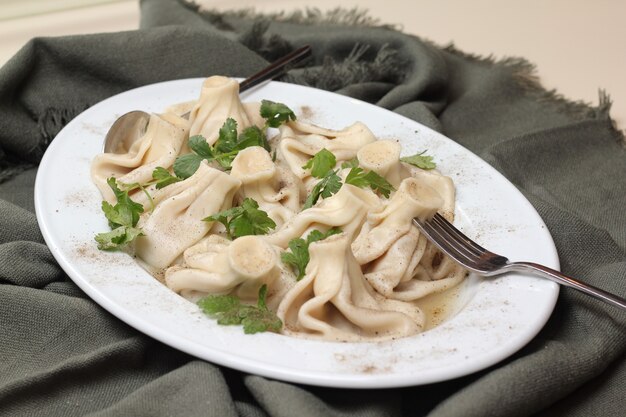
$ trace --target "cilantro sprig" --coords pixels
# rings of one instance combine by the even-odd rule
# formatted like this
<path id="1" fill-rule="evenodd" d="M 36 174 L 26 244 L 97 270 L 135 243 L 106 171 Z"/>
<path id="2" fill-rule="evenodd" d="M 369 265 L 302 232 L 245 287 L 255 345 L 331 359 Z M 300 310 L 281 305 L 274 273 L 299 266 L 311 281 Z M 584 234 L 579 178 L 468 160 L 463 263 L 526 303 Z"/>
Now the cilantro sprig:
<path id="1" fill-rule="evenodd" d="M 270 153 L 271 149 L 265 131 L 269 127 L 277 127 L 290 120 L 296 120 L 296 115 L 285 105 L 263 99 L 260 110 L 261 116 L 267 120 L 263 129 L 253 125 L 246 128 L 238 134 L 238 125 L 236 119 L 228 118 L 220 128 L 216 142 L 212 147 L 202 135 L 195 135 L 189 138 L 188 145 L 192 153 L 179 156 L 176 160 L 173 167 L 175 175 L 180 178 L 185 179 L 195 174 L 202 160 L 215 161 L 225 170 L 230 170 L 234 159 L 241 150 L 253 146 L 261 146 Z"/>
<path id="2" fill-rule="evenodd" d="M 433 161 L 433 156 L 424 155 L 426 151 L 409 156 L 400 158 L 400 161 L 410 164 L 422 169 L 429 170 L 436 168 L 436 164 Z"/>
<path id="3" fill-rule="evenodd" d="M 351 159 L 351 160 L 343 162 L 341 166 L 342 170 L 343 169 L 358 167 L 359 163 L 357 156 Z"/>
<path id="4" fill-rule="evenodd" d="M 193 153 L 178 156 L 173 165 L 173 169 L 176 176 L 185 179 L 191 177 L 196 172 L 199 167 L 201 162 L 206 159 L 210 161 L 214 159 L 214 154 L 213 150 L 204 137 L 200 135 L 194 135 L 189 138 L 188 145 L 192 152 Z"/>
<path id="5" fill-rule="evenodd" d="M 311 176 L 322 179 L 313 188 L 306 200 L 302 209 L 304 210 L 309 208 L 316 204 L 320 197 L 325 198 L 329 197 L 339 191 L 341 187 L 341 179 L 337 174 L 338 170 L 332 170 L 336 164 L 336 158 L 333 153 L 324 148 L 315 154 L 306 164 L 301 167 L 304 169 L 311 169 Z"/>
<path id="6" fill-rule="evenodd" d="M 260 110 L 260 114 L 266 121 L 266 126 L 276 128 L 290 120 L 295 121 L 296 117 L 295 113 L 288 107 L 284 104 L 275 102 L 268 100 L 262 100 Z"/>
<path id="7" fill-rule="evenodd" d="M 306 240 L 301 238 L 296 238 L 289 241 L 288 246 L 291 252 L 285 252 L 281 253 L 281 258 L 282 262 L 291 266 L 297 275 L 297 281 L 301 280 L 304 276 L 306 267 L 310 261 L 309 246 L 311 243 L 325 239 L 330 236 L 341 233 L 341 229 L 337 228 L 331 228 L 325 233 L 318 230 L 312 230 L 307 236 Z"/>
<path id="8" fill-rule="evenodd" d="M 335 155 L 331 152 L 324 148 L 316 153 L 306 164 L 301 167 L 304 169 L 311 169 L 311 176 L 318 178 L 324 178 L 327 173 L 336 166 L 336 159 Z"/>
<path id="9" fill-rule="evenodd" d="M 269 149 L 266 138 L 262 131 L 257 126 L 252 126 L 245 129 L 241 134 L 237 135 L 237 123 L 234 119 L 228 118 L 220 130 L 218 139 L 212 147 L 202 135 L 195 135 L 189 138 L 188 145 L 192 152 L 178 157 L 174 163 L 173 168 L 177 177 L 185 179 L 193 175 L 198 169 L 200 164 L 203 160 L 212 161 L 216 161 L 223 169 L 228 170 L 231 168 L 232 162 L 238 153 L 245 148 L 253 146 L 262 146 Z"/>
<path id="10" fill-rule="evenodd" d="M 393 186 L 383 177 L 373 171 L 366 171 L 356 165 L 355 167 L 352 167 L 345 180 L 345 183 L 353 185 L 362 188 L 369 186 L 372 190 L 377 191 L 388 199 L 391 192 L 395 190 Z"/>
<path id="11" fill-rule="evenodd" d="M 140 189 L 146 192 L 145 190 L 148 186 L 155 185 L 158 190 L 176 182 L 182 181 L 183 179 L 176 176 L 171 175 L 169 171 L 162 167 L 157 167 L 152 171 L 152 176 L 153 180 L 143 184 L 137 183 L 132 183 L 128 184 L 122 183 L 119 184 L 122 189 L 127 192 L 133 191 L 137 189 Z M 149 199 L 151 197 L 148 195 Z"/>
<path id="12" fill-rule="evenodd" d="M 106 201 L 102 201 L 102 209 L 108 221 L 112 231 L 98 234 L 94 237 L 100 250 L 117 250 L 122 248 L 143 234 L 140 228 L 136 228 L 140 215 L 144 210 L 142 205 L 133 201 L 128 195 L 128 191 L 122 191 L 118 186 L 115 178 L 111 177 L 106 181 L 113 191 L 117 201 L 114 206 Z"/>
<path id="13" fill-rule="evenodd" d="M 248 235 L 264 235 L 276 227 L 276 223 L 271 219 L 265 211 L 259 209 L 259 205 L 254 199 L 246 198 L 240 206 L 234 207 L 204 218 L 203 221 L 218 221 L 224 225 L 230 239 Z"/>
<path id="14" fill-rule="evenodd" d="M 243 325 L 244 334 L 251 334 L 268 331 L 279 332 L 282 327 L 282 321 L 266 306 L 267 285 L 263 284 L 259 289 L 257 305 L 250 305 L 242 304 L 239 298 L 232 295 L 210 295 L 198 301 L 199 306 L 205 314 L 212 318 L 216 318 L 219 325 Z"/>
<path id="15" fill-rule="evenodd" d="M 317 203 L 320 198 L 327 198 L 336 193 L 340 190 L 342 184 L 341 179 L 337 174 L 338 170 L 329 170 L 326 174 L 313 188 L 311 192 L 305 201 L 302 209 L 304 210 L 310 208 Z"/>
<path id="16" fill-rule="evenodd" d="M 162 167 L 156 167 L 152 173 L 152 177 L 155 181 L 156 189 L 160 189 L 165 187 L 176 182 L 182 181 L 182 178 L 175 176 L 171 175 L 169 171 Z"/>

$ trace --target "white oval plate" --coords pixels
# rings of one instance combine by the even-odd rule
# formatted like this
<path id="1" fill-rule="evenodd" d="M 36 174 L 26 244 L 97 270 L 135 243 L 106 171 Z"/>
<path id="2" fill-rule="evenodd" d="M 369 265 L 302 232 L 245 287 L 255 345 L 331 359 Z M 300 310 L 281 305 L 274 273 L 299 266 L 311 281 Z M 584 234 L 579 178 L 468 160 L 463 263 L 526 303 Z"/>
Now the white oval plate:
<path id="1" fill-rule="evenodd" d="M 268 333 L 245 336 L 239 326 L 220 326 L 202 314 L 196 305 L 180 297 L 159 283 L 126 254 L 97 251 L 94 235 L 109 229 L 100 208 L 101 196 L 89 177 L 92 158 L 101 151 L 104 135 L 117 116 L 134 109 L 159 112 L 174 103 L 196 99 L 203 79 L 188 79 L 150 85 L 122 93 L 95 105 L 74 119 L 58 134 L 41 161 L 35 185 L 35 204 L 38 221 L 45 240 L 60 265 L 82 290 L 112 314 L 142 332 L 180 350 L 217 364 L 280 380 L 323 386 L 353 388 L 382 388 L 427 384 L 466 375 L 494 364 L 514 353 L 532 339 L 544 325 L 553 310 L 559 287 L 550 281 L 519 274 L 512 274 L 493 279 L 470 278 L 462 289 L 460 312 L 436 328 L 415 336 L 387 342 L 369 343 L 343 343 L 314 341 Z M 533 261 L 558 269 L 558 257 L 548 230 L 532 206 L 510 182 L 477 156 L 439 133 L 399 115 L 367 103 L 316 89 L 277 82 L 273 82 L 245 93 L 243 101 L 275 100 L 289 105 L 300 118 L 329 128 L 342 128 L 356 121 L 363 121 L 380 138 L 398 138 L 406 156 L 426 149 L 434 156 L 440 171 L 452 177 L 457 187 L 457 224 L 482 245 L 511 259 Z"/>

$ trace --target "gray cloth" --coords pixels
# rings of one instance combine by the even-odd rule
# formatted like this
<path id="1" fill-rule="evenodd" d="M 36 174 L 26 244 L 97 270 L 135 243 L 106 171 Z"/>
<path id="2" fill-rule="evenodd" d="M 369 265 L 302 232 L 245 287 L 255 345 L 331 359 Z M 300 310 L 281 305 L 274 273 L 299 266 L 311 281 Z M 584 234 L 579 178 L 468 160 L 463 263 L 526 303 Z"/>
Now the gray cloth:
<path id="1" fill-rule="evenodd" d="M 523 349 L 502 363 L 467 377 L 421 387 L 368 391 L 329 389 L 288 384 L 230 370 L 188 356 L 143 335 L 114 318 L 83 294 L 68 278 L 52 258 L 37 227 L 32 198 L 36 166 L 48 144 L 71 118 L 100 100 L 133 87 L 166 80 L 220 74 L 243 77 L 263 67 L 268 61 L 300 45 L 311 44 L 315 55 L 306 68 L 293 70 L 285 80 L 332 90 L 378 104 L 437 129 L 484 158 L 515 184 L 539 211 L 554 237 L 564 272 L 618 294 L 626 295 L 626 155 L 622 135 L 611 124 L 608 99 L 603 94 L 598 108 L 568 101 L 539 87 L 530 64 L 518 59 L 494 61 L 464 54 L 451 47 L 441 48 L 376 23 L 358 13 L 279 15 L 262 18 L 251 13 L 198 13 L 195 8 L 172 0 L 143 0 L 141 30 L 122 33 L 33 39 L 0 70 L 0 378 L 0 416 L 237 416 L 389 416 L 412 415 L 447 416 L 526 416 L 531 415 L 624 416 L 626 377 L 626 313 L 568 289 L 562 289 L 554 314 L 539 335 Z"/>

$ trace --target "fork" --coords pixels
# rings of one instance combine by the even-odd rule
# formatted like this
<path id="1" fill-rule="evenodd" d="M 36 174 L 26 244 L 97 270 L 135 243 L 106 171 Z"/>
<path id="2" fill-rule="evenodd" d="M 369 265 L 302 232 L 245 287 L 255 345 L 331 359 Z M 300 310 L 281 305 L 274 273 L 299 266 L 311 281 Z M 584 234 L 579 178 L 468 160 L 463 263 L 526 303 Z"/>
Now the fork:
<path id="1" fill-rule="evenodd" d="M 626 310 L 626 299 L 567 276 L 555 270 L 539 264 L 530 262 L 510 262 L 508 258 L 489 251 L 470 239 L 437 212 L 431 220 L 423 221 L 417 218 L 413 219 L 414 223 L 428 239 L 447 255 L 462 266 L 471 271 L 484 276 L 493 276 L 513 271 L 528 272 L 545 277 L 555 282 L 578 290 L 615 306 Z"/>

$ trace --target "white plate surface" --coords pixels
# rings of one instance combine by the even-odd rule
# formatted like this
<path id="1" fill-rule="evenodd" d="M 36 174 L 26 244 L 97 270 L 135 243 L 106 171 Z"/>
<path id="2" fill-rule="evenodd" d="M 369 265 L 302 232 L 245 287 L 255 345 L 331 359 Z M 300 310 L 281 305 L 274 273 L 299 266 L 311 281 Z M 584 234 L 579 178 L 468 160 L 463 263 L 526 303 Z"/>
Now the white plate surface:
<path id="1" fill-rule="evenodd" d="M 55 258 L 76 284 L 98 303 L 120 319 L 144 333 L 178 349 L 214 363 L 280 380 L 323 386 L 354 388 L 381 388 L 427 384 L 466 375 L 494 364 L 514 353 L 534 337 L 551 315 L 558 293 L 558 286 L 547 280 L 517 273 L 489 280 L 471 276 L 462 289 L 457 304 L 460 311 L 438 327 L 413 337 L 379 343 L 342 343 L 314 341 L 268 333 L 245 336 L 239 326 L 220 326 L 202 314 L 198 307 L 175 294 L 159 283 L 126 254 L 97 251 L 94 239 L 96 233 L 108 230 L 107 222 L 100 209 L 101 197 L 89 176 L 92 158 L 101 151 L 103 139 L 109 127 L 119 115 L 134 109 L 159 112 L 171 104 L 197 98 L 203 79 L 188 79 L 154 84 L 122 93 L 93 106 L 70 122 L 58 135 L 48 149 L 40 165 L 35 186 L 36 213 L 43 235 Z M 434 156 L 440 171 L 452 177 L 457 188 L 457 224 L 482 245 L 511 259 L 538 262 L 553 268 L 559 268 L 556 250 L 548 230 L 535 210 L 511 183 L 476 155 L 440 134 L 420 124 L 391 112 L 363 102 L 316 89 L 276 82 L 272 82 L 243 94 L 244 102 L 268 99 L 285 103 L 302 119 L 330 128 L 342 128 L 356 121 L 363 121 L 380 138 L 398 138 L 406 156 L 426 149 Z"/>

